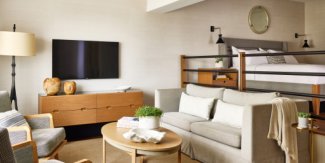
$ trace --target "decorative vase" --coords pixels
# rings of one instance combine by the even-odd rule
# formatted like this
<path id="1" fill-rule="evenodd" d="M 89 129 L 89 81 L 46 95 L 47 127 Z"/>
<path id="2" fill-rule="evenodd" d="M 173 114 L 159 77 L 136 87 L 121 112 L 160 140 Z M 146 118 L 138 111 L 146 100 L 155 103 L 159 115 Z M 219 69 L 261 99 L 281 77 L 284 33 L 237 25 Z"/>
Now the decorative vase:
<path id="1" fill-rule="evenodd" d="M 298 128 L 302 128 L 300 129 L 304 128 L 308 128 L 308 118 L 306 118 L 298 117 Z"/>
<path id="2" fill-rule="evenodd" d="M 65 82 L 64 83 L 64 91 L 66 95 L 71 95 L 75 93 L 76 91 L 76 82 L 72 81 L 67 81 Z"/>
<path id="3" fill-rule="evenodd" d="M 215 62 L 215 67 L 218 68 L 223 68 L 223 61 L 218 61 L 220 62 Z"/>
<path id="4" fill-rule="evenodd" d="M 155 129 L 160 127 L 160 117 L 158 116 L 148 116 L 144 117 L 139 117 L 139 126 L 138 126 L 139 128 L 148 129 Z"/>
<path id="5" fill-rule="evenodd" d="M 61 82 L 59 78 L 53 77 L 55 78 L 46 78 L 43 82 L 43 88 L 45 92 L 48 96 L 52 96 L 57 94 L 60 90 L 60 88 Z"/>

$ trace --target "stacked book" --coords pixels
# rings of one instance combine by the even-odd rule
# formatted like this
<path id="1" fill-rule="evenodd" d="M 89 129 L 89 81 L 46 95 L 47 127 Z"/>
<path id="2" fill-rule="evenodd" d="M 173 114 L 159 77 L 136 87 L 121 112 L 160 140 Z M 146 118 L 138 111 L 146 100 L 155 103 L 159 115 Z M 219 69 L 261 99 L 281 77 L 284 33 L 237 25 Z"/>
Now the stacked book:
<path id="1" fill-rule="evenodd" d="M 122 128 L 137 128 L 139 123 L 139 121 L 137 117 L 124 117 L 120 118 L 117 122 L 117 127 Z"/>

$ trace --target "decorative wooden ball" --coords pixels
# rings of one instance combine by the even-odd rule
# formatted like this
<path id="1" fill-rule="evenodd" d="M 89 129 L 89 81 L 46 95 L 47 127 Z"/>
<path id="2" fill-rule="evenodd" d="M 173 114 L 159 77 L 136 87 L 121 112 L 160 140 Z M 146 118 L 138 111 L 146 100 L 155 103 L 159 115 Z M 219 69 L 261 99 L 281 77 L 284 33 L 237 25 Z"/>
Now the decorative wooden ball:
<path id="1" fill-rule="evenodd" d="M 76 91 L 76 82 L 72 81 L 67 81 L 65 82 L 64 83 L 64 91 L 66 95 L 71 95 L 75 93 Z"/>
<path id="2" fill-rule="evenodd" d="M 57 94 L 60 90 L 61 82 L 59 78 L 53 77 L 55 78 L 46 78 L 43 83 L 43 88 L 45 92 L 48 96 L 52 96 Z"/>

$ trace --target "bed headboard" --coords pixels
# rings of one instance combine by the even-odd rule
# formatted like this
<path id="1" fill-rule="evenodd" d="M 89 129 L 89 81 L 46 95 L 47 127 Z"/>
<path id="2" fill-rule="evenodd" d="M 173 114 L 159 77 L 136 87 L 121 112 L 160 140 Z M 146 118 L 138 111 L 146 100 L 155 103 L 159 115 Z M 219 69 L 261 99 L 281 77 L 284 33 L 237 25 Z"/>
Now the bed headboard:
<path id="1" fill-rule="evenodd" d="M 283 51 L 287 51 L 287 42 L 277 41 L 259 40 L 246 39 L 232 38 L 224 38 L 227 48 L 227 54 L 232 54 L 231 46 L 235 46 L 236 48 L 245 49 L 255 49 L 262 48 L 266 50 L 269 49 L 271 49 Z M 229 59 L 229 65 L 230 67 L 234 64 L 232 64 L 232 59 Z"/>

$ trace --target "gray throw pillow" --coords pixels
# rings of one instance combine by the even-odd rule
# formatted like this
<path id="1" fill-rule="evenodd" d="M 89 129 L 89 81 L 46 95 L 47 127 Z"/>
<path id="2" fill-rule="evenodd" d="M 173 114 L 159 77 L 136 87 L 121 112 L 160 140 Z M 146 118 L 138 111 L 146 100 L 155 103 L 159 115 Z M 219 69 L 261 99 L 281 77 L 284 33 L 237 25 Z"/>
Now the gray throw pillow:
<path id="1" fill-rule="evenodd" d="M 0 113 L 0 127 L 7 128 L 7 127 L 22 126 L 29 126 L 23 115 L 18 112 L 15 110 L 11 110 L 9 111 L 8 111 Z"/>
<path id="2" fill-rule="evenodd" d="M 267 60 L 269 64 L 285 64 L 286 62 L 284 56 L 267 56 Z"/>

